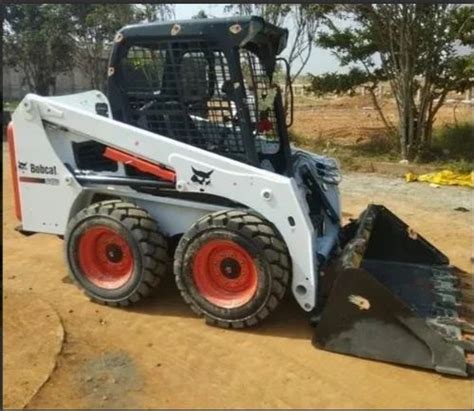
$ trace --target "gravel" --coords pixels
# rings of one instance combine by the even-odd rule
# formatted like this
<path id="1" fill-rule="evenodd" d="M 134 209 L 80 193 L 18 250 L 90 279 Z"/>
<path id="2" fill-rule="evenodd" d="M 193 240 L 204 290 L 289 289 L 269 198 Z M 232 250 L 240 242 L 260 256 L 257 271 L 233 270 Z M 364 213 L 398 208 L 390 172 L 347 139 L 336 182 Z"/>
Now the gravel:
<path id="1" fill-rule="evenodd" d="M 359 196 L 369 197 L 372 202 L 382 201 L 388 197 L 396 199 L 403 202 L 409 202 L 421 206 L 425 209 L 452 211 L 457 208 L 462 207 L 472 212 L 474 208 L 474 193 L 473 189 L 467 187 L 453 186 L 444 186 L 432 187 L 429 183 L 416 182 L 406 183 L 403 178 L 390 177 L 371 173 L 358 173 L 353 172 L 344 174 L 340 187 L 341 193 L 346 194 Z"/>

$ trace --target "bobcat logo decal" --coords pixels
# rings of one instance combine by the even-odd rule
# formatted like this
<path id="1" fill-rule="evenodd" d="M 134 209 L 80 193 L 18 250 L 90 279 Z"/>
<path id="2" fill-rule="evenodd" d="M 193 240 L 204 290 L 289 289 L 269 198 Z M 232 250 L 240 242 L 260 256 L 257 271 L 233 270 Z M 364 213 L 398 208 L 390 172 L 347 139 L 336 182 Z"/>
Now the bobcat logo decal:
<path id="1" fill-rule="evenodd" d="M 193 172 L 193 176 L 191 177 L 191 181 L 201 186 L 200 191 L 204 191 L 204 187 L 209 185 L 211 182 L 210 176 L 215 171 L 213 170 L 206 172 L 198 170 L 193 167 L 191 167 Z"/>
<path id="2" fill-rule="evenodd" d="M 21 171 L 26 171 L 26 167 L 27 169 L 28 162 L 24 162 L 18 161 L 18 169 Z"/>

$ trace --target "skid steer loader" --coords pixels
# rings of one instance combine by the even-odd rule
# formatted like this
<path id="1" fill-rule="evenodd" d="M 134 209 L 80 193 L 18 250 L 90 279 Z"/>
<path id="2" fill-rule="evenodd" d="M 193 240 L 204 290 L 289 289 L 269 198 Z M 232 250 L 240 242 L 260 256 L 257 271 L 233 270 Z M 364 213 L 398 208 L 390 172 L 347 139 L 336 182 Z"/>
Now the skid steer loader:
<path id="1" fill-rule="evenodd" d="M 460 376 L 473 374 L 472 282 L 469 275 L 450 266 L 448 258 L 382 205 L 369 205 L 359 218 L 342 227 L 338 188 L 341 173 L 335 160 L 291 147 L 286 130 L 292 121 L 291 83 L 279 88 L 273 77 L 277 68 L 288 72 L 287 62 L 277 57 L 286 45 L 288 32 L 255 16 L 130 25 L 122 29 L 115 37 L 108 70 L 108 96 L 97 91 L 54 97 L 27 94 L 13 114 L 8 134 L 19 231 L 24 234 L 49 233 L 64 237 L 66 260 L 73 280 L 93 300 L 115 306 L 127 306 L 150 294 L 173 268 L 176 283 L 185 302 L 209 323 L 230 329 L 254 326 L 274 312 L 288 288 L 300 306 L 318 321 L 313 344 L 323 349 L 368 358 L 422 367 Z"/>

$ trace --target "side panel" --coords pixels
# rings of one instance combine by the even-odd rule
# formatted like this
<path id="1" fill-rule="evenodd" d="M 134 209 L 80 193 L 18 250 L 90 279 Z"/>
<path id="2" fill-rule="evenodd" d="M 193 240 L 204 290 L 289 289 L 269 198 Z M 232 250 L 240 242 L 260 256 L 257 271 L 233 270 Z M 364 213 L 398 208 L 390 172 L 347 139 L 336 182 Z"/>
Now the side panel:
<path id="1" fill-rule="evenodd" d="M 95 195 L 113 196 L 112 198 L 122 199 L 125 201 L 132 201 L 149 212 L 153 218 L 157 221 L 161 231 L 167 236 L 172 236 L 186 232 L 191 226 L 195 222 L 204 215 L 225 209 L 225 207 L 187 200 L 156 196 L 137 192 L 123 187 L 116 187 L 112 190 L 99 187 L 88 187 L 83 190 L 74 203 L 70 211 L 70 218 L 86 207 L 92 202 Z"/>
<path id="2" fill-rule="evenodd" d="M 25 100 L 19 105 L 23 108 L 18 109 L 13 113 L 12 120 L 14 124 L 15 134 L 17 170 L 18 175 L 23 229 L 27 231 L 49 233 L 63 235 L 68 222 L 69 212 L 76 198 L 83 189 L 66 167 L 53 148 L 43 125 L 38 111 L 31 109 L 31 103 Z M 29 113 L 24 111 L 30 107 Z"/>
<path id="3" fill-rule="evenodd" d="M 172 200 L 165 198 L 157 198 L 156 201 L 140 199 L 135 200 L 138 205 L 148 210 L 151 215 L 155 218 L 165 235 L 170 236 L 186 232 L 191 226 L 195 222 L 203 216 L 221 209 L 220 207 L 214 207 L 199 203 L 185 202 L 181 200 Z"/>
<path id="4" fill-rule="evenodd" d="M 62 129 L 66 140 L 71 133 L 82 136 L 153 162 L 172 167 L 176 174 L 176 189 L 183 192 L 206 193 L 227 198 L 255 210 L 274 224 L 283 237 L 290 251 L 293 267 L 293 291 L 298 302 L 307 312 L 315 307 L 317 262 L 314 255 L 315 246 L 313 238 L 314 230 L 310 221 L 306 202 L 293 179 L 226 158 L 145 130 L 134 127 L 93 113 L 91 109 L 99 99 L 91 93 L 86 97 L 91 101 L 78 109 L 76 96 L 72 105 L 67 104 L 67 97 L 63 97 L 61 101 L 28 94 L 13 115 L 18 139 L 18 160 L 42 165 L 56 172 L 52 175 L 37 173 L 27 170 L 24 176 L 44 178 L 45 184 L 27 182 L 21 183 L 25 230 L 58 233 L 63 233 L 73 201 L 82 189 L 57 155 L 45 131 L 44 119 Z"/>

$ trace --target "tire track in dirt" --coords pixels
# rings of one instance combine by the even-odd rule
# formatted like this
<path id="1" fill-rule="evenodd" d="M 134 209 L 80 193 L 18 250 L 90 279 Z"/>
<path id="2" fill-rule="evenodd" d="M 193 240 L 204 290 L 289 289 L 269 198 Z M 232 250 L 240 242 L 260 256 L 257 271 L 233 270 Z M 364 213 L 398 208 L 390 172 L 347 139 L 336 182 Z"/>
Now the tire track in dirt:
<path id="1" fill-rule="evenodd" d="M 57 366 L 57 360 L 61 353 L 65 337 L 64 329 L 59 315 L 50 304 L 39 298 L 30 294 L 14 292 L 6 290 L 3 297 L 4 307 L 4 404 L 5 408 L 22 408 L 26 407 L 50 379 Z"/>

